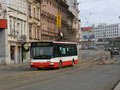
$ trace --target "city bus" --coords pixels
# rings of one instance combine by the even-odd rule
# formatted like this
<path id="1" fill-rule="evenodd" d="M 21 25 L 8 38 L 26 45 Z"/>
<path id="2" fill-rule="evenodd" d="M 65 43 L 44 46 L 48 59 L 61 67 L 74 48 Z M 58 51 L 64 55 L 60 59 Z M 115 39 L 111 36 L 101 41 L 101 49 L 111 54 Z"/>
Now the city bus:
<path id="1" fill-rule="evenodd" d="M 77 44 L 76 43 L 64 42 L 32 42 L 31 45 L 31 51 L 30 49 L 31 57 L 30 64 L 31 68 L 39 68 L 37 69 L 46 68 L 61 68 L 65 66 L 75 66 L 73 65 L 78 64 L 77 46 Z"/>

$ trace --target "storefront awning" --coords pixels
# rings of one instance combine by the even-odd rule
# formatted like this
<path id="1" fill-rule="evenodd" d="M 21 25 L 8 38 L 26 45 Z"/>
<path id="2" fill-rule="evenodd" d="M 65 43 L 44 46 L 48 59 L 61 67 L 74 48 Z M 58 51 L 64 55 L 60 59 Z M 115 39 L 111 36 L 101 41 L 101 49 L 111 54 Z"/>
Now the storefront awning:
<path id="1" fill-rule="evenodd" d="M 5 19 L 0 19 L 0 28 L 3 29 L 7 29 L 7 20 Z"/>

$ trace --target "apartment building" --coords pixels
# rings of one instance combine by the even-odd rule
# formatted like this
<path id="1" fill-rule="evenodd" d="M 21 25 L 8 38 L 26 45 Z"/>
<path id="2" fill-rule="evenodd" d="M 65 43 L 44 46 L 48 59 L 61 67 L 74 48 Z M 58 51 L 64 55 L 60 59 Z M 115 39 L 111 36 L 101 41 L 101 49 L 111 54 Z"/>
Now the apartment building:
<path id="1" fill-rule="evenodd" d="M 73 23 L 72 21 L 72 25 L 74 32 L 72 36 L 71 35 L 72 38 L 71 39 L 75 40 L 75 38 L 77 42 L 80 41 L 81 35 L 80 37 L 81 29 L 81 20 L 78 19 L 79 13 L 80 12 L 78 8 L 79 2 L 78 4 L 77 0 L 66 0 L 66 2 L 69 6 L 69 8 L 68 8 L 70 12 L 72 12 L 74 16 Z M 75 32 L 76 30 L 76 34 Z"/>
<path id="2" fill-rule="evenodd" d="M 96 39 L 99 40 L 104 41 L 104 40 L 108 41 L 112 39 L 115 39 L 120 38 L 120 24 L 108 24 L 110 25 L 104 24 L 100 24 L 98 25 L 93 27 L 93 32 L 95 36 Z"/>
<path id="3" fill-rule="evenodd" d="M 82 37 L 81 41 L 89 41 L 92 34 L 92 27 L 82 27 L 81 29 Z"/>
<path id="4" fill-rule="evenodd" d="M 41 30 L 40 27 L 41 29 L 40 25 L 41 27 L 40 15 L 40 11 L 41 7 L 40 6 L 40 1 L 42 0 L 27 0 L 28 8 L 28 29 L 29 37 L 28 35 L 29 41 L 27 42 L 40 41 L 41 41 Z"/>
<path id="5" fill-rule="evenodd" d="M 3 17 L 4 17 L 3 19 L 7 20 L 7 29 L 4 29 L 4 32 L 3 31 L 3 29 L 1 33 L 3 33 L 3 34 L 0 35 L 1 39 L 5 41 L 5 42 L 0 43 L 0 44 L 4 43 L 4 47 L 5 46 L 0 53 L 1 54 L 0 61 L 1 64 L 16 64 L 26 62 L 28 60 L 27 56 L 28 58 L 28 54 L 27 51 L 23 48 L 25 47 L 23 47 L 28 38 L 26 37 L 28 36 L 27 29 L 27 4 L 26 0 L 0 0 L 0 2 L 2 6 L 2 8 L 4 8 L 2 12 L 4 12 L 3 15 L 4 13 Z M 3 54 L 2 52 L 4 52 L 4 56 Z"/>
<path id="6" fill-rule="evenodd" d="M 73 34 L 77 32 L 72 29 L 73 27 L 72 23 L 74 18 L 73 12 L 72 14 L 68 9 L 69 6 L 68 5 L 65 0 L 41 0 L 41 32 L 42 30 L 41 35 L 42 42 L 43 41 L 75 41 L 75 37 L 74 39 L 71 39 L 72 35 L 75 35 Z M 58 28 L 56 25 L 57 23 L 57 15 L 61 15 L 61 27 Z M 61 36 L 62 34 L 62 39 L 60 38 Z"/>
<path id="7" fill-rule="evenodd" d="M 80 20 L 78 20 L 78 11 L 77 14 L 76 14 L 69 9 L 70 5 L 68 4 L 66 0 L 0 0 L 0 46 L 0 64 L 17 64 L 21 63 L 28 62 L 30 58 L 29 47 L 31 42 L 40 41 L 57 41 L 76 42 L 80 36 L 80 34 L 78 34 L 80 29 Z M 77 9 L 76 10 L 77 7 L 75 3 L 75 5 L 75 12 Z M 58 24 L 58 15 L 59 17 L 59 27 Z"/>

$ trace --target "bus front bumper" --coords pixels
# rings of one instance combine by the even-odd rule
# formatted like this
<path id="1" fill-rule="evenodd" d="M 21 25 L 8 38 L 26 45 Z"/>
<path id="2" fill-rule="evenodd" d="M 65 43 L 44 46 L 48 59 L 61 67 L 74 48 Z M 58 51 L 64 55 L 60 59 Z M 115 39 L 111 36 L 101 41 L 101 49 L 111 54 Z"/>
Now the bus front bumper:
<path id="1" fill-rule="evenodd" d="M 31 62 L 30 65 L 31 68 L 55 68 L 59 67 L 59 63 L 49 62 L 50 63 L 45 62 L 47 63 L 43 62 L 45 63 L 35 63 Z"/>

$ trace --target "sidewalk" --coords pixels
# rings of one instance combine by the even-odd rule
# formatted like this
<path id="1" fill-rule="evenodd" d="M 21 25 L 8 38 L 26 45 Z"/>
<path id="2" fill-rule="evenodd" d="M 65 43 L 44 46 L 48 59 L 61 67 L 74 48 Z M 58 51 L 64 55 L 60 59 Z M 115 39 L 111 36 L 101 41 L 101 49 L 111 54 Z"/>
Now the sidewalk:
<path id="1" fill-rule="evenodd" d="M 13 69 L 17 68 L 15 69 L 20 68 L 30 67 L 29 64 L 30 63 L 25 63 L 23 64 L 17 64 L 5 65 L 0 65 L 0 70 L 7 69 L 12 69 L 15 68 Z"/>
<path id="2" fill-rule="evenodd" d="M 120 90 L 120 81 L 115 88 L 112 90 Z"/>

